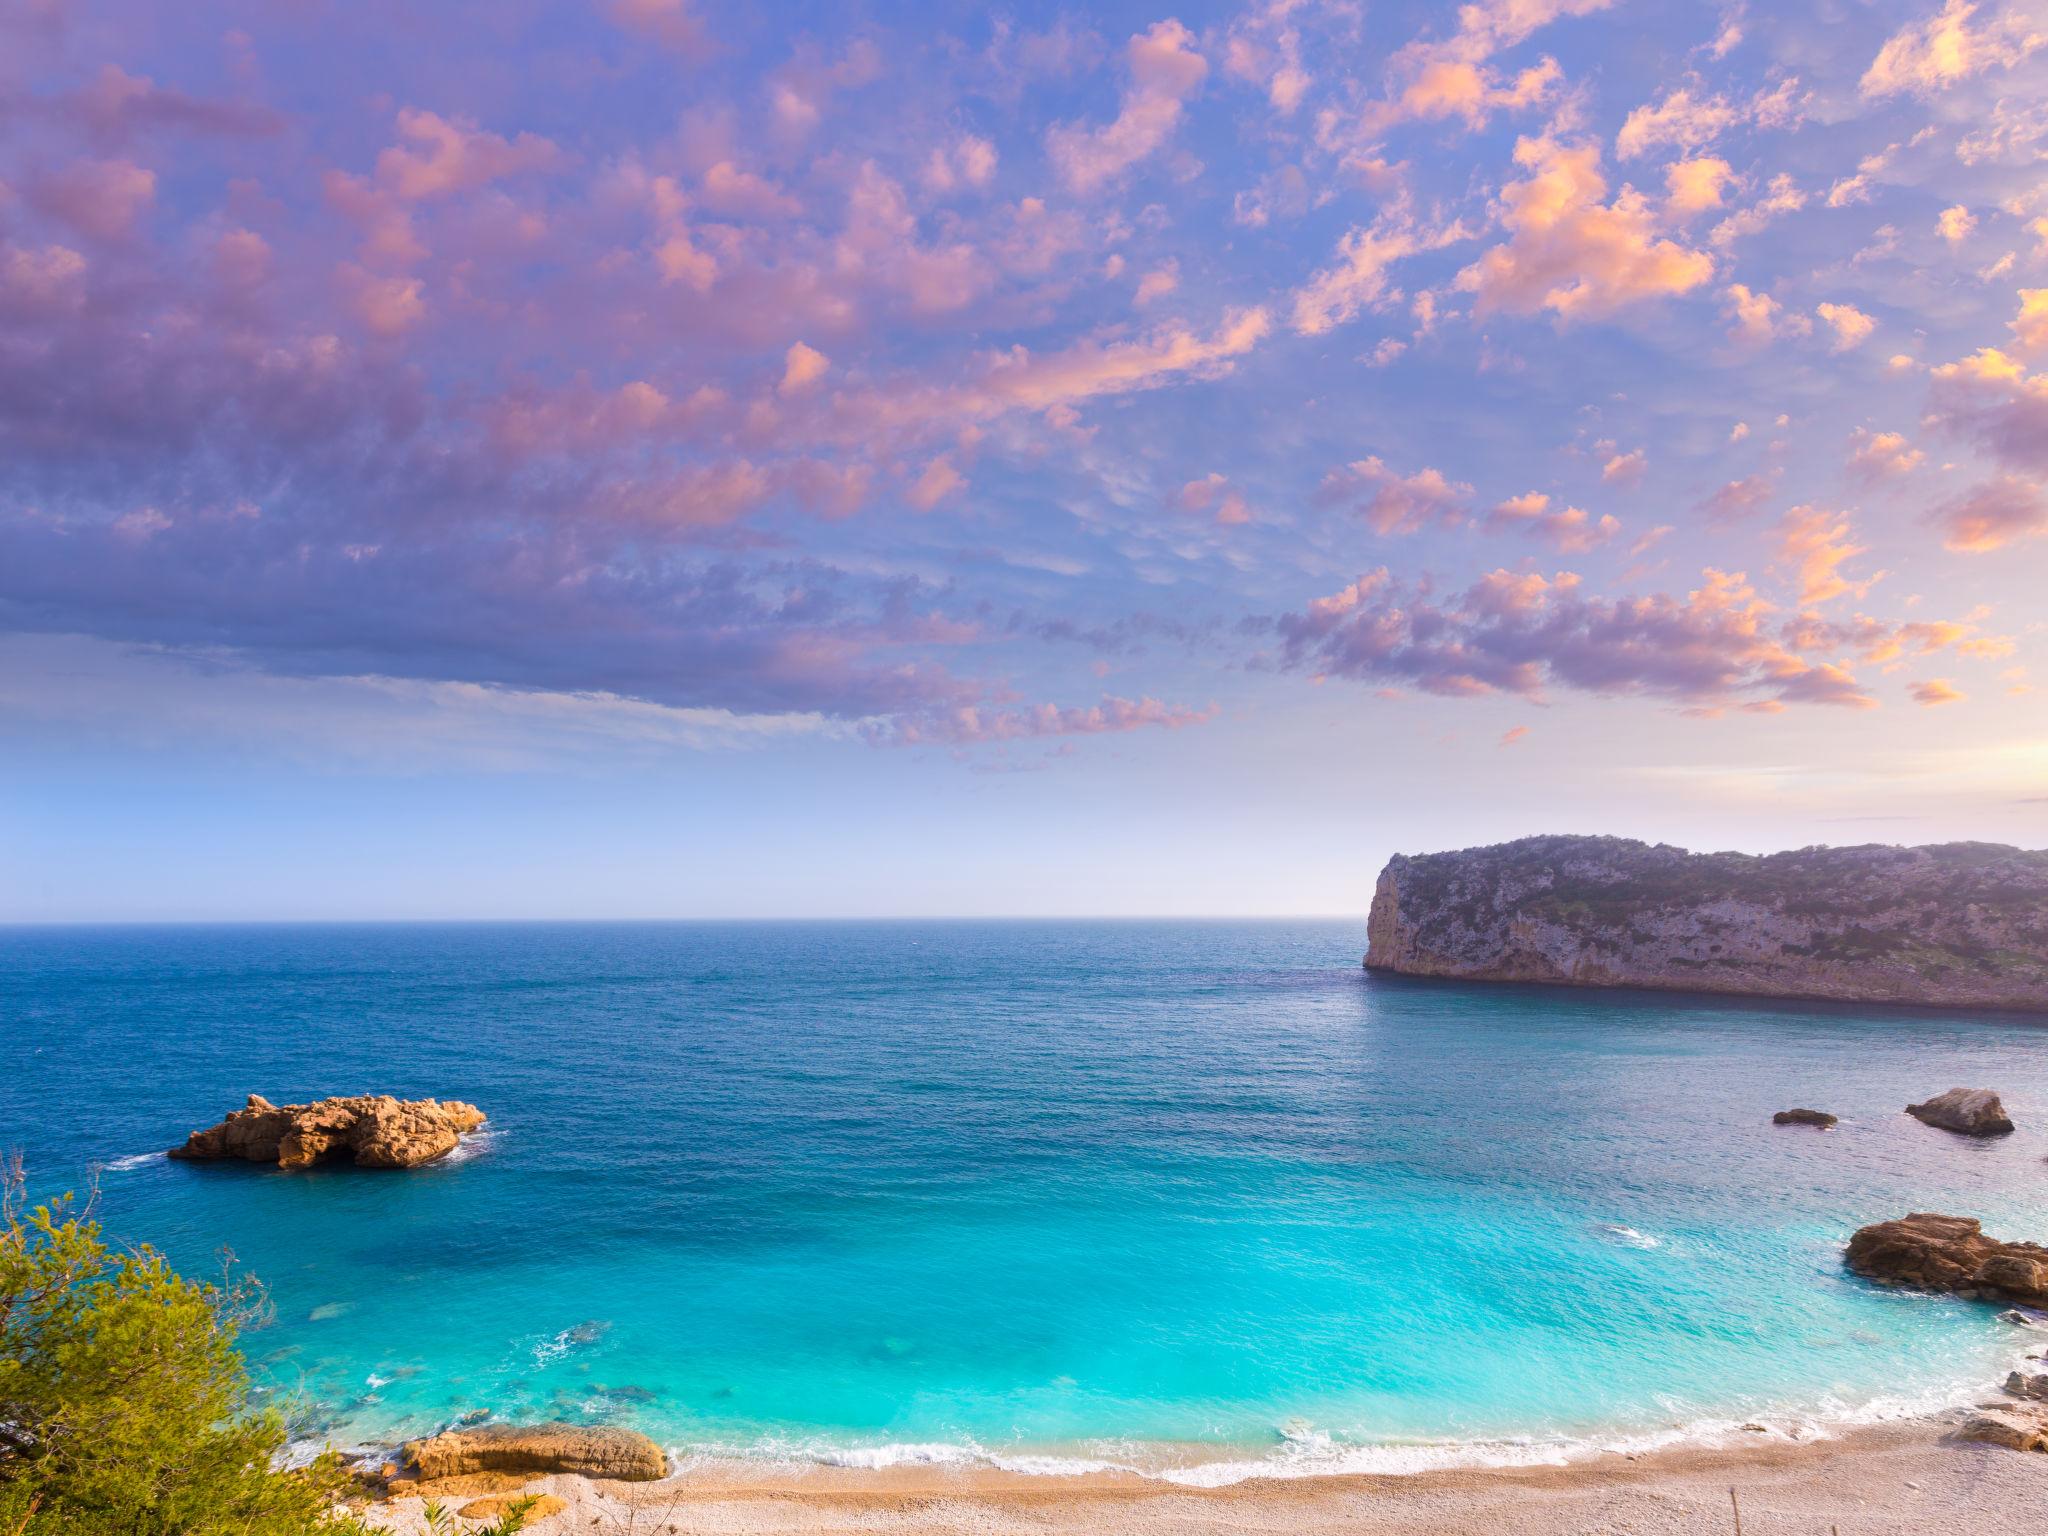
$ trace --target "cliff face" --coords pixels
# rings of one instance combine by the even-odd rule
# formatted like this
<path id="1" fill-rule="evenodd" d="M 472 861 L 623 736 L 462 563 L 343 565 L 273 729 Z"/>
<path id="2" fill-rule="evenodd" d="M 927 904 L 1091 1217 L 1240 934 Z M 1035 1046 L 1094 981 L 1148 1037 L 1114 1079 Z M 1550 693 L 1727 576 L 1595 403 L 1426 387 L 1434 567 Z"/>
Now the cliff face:
<path id="1" fill-rule="evenodd" d="M 2048 853 L 1973 842 L 1920 847 L 1812 848 L 1765 856 L 1704 854 L 1617 838 L 1550 836 L 1455 852 L 1391 858 L 1380 877 L 1369 918 L 1367 968 L 1426 976 L 2048 1011 Z"/>

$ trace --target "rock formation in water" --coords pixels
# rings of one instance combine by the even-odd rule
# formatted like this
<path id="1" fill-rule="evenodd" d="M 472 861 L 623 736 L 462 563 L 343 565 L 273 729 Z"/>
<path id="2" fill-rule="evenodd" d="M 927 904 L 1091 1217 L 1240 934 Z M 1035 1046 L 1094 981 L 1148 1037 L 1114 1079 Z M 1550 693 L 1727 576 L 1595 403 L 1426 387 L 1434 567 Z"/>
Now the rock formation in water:
<path id="1" fill-rule="evenodd" d="M 1956 1087 L 1921 1103 L 1907 1106 L 1905 1112 L 1931 1126 L 1970 1136 L 1983 1137 L 2007 1134 L 2014 1130 L 2014 1124 L 2006 1114 L 1997 1094 L 1988 1090 Z"/>
<path id="2" fill-rule="evenodd" d="M 1846 1245 L 1845 1262 L 1852 1271 L 1880 1284 L 1953 1294 L 1968 1299 L 2013 1301 L 2036 1307 L 2048 1306 L 2048 1247 L 2028 1242 L 2004 1242 L 1983 1235 L 1978 1220 L 1927 1213 L 1918 1213 L 1860 1228 Z"/>
<path id="3" fill-rule="evenodd" d="M 1973 842 L 1921 847 L 1811 848 L 1773 855 L 1707 854 L 1609 837 L 1543 836 L 1458 852 L 1392 858 L 1380 875 L 1369 918 L 1368 969 L 1442 978 L 1677 989 L 1774 996 L 2048 1011 L 2048 853 Z"/>
<path id="4" fill-rule="evenodd" d="M 1836 1127 L 1839 1118 L 1833 1114 L 1808 1108 L 1794 1108 L 1777 1112 L 1773 1117 L 1773 1124 L 1781 1126 L 1789 1125 L 1808 1126 L 1825 1129 Z"/>
<path id="5" fill-rule="evenodd" d="M 619 1427 L 590 1427 L 556 1423 L 531 1426 L 484 1424 L 454 1429 L 406 1444 L 403 1455 L 422 1480 L 439 1480 L 479 1473 L 545 1474 L 558 1472 L 629 1481 L 653 1481 L 667 1476 L 666 1457 L 660 1446 L 643 1434 Z"/>
<path id="6" fill-rule="evenodd" d="M 252 1093 L 243 1109 L 231 1112 L 221 1124 L 192 1132 L 185 1144 L 168 1151 L 171 1158 L 190 1160 L 246 1160 L 297 1169 L 322 1160 L 346 1160 L 367 1168 L 413 1168 L 444 1156 L 458 1145 L 460 1136 L 481 1126 L 487 1117 L 473 1105 L 457 1101 L 402 1101 L 390 1096 L 336 1097 L 305 1104 L 277 1106 Z"/>

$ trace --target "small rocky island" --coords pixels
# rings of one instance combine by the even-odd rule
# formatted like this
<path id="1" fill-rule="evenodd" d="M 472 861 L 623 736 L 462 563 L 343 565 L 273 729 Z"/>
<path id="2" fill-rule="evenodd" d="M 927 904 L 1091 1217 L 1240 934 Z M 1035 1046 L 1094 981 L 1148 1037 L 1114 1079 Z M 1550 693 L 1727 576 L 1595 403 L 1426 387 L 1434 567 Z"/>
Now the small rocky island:
<path id="1" fill-rule="evenodd" d="M 1379 878 L 1370 914 L 1367 969 L 1420 976 L 1614 987 L 1641 987 L 1815 999 L 2048 1011 L 2048 853 L 1982 843 L 1811 848 L 1769 855 L 1705 854 L 1613 837 L 1539 836 L 1482 848 L 1390 859 Z"/>
<path id="2" fill-rule="evenodd" d="M 328 1098 L 305 1104 L 275 1105 L 260 1095 L 249 1094 L 245 1107 L 229 1114 L 220 1124 L 192 1132 L 185 1143 L 166 1154 L 180 1160 L 238 1160 L 269 1163 L 292 1170 L 325 1160 L 347 1160 L 364 1168 L 405 1169 L 431 1162 L 454 1150 L 462 1135 L 483 1126 L 487 1117 L 473 1105 L 457 1101 L 403 1101 L 384 1094 Z"/>

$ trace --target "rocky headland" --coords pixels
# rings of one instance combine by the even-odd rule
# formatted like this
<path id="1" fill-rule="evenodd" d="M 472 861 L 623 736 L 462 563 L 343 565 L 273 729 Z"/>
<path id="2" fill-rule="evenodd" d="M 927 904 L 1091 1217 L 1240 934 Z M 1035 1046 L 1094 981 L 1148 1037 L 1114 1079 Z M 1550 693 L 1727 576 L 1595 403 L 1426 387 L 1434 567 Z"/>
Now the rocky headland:
<path id="1" fill-rule="evenodd" d="M 1670 989 L 1814 999 L 2048 1011 L 2048 853 L 1982 843 L 1811 848 L 1770 855 L 1706 854 L 1612 837 L 1540 836 L 1487 847 L 1390 859 L 1380 876 L 1369 916 L 1367 969 L 1439 978 Z"/>
<path id="2" fill-rule="evenodd" d="M 170 1149 L 167 1156 L 182 1160 L 237 1160 L 266 1163 L 293 1170 L 326 1160 L 346 1160 L 365 1168 L 407 1169 L 431 1162 L 456 1149 L 462 1135 L 483 1126 L 487 1117 L 473 1105 L 458 1101 L 402 1101 L 386 1094 L 328 1098 L 305 1104 L 275 1105 L 260 1095 L 250 1094 L 244 1106 L 213 1127 L 193 1131 L 183 1145 Z"/>

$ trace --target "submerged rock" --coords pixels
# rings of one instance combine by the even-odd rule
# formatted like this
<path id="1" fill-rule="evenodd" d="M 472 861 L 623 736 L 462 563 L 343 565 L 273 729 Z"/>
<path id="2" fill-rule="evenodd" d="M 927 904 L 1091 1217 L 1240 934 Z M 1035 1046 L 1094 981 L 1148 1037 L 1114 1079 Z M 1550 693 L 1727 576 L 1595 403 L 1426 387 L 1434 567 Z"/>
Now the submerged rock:
<path id="1" fill-rule="evenodd" d="M 2048 1304 L 2048 1248 L 2028 1242 L 2003 1242 L 1983 1235 L 1978 1220 L 1927 1213 L 1916 1213 L 1859 1229 L 1846 1245 L 1845 1262 L 1852 1271 L 1878 1283 L 1953 1294 L 1969 1299 L 2008 1300 L 2035 1305 Z"/>
<path id="2" fill-rule="evenodd" d="M 1990 1444 L 2028 1452 L 2048 1451 L 2048 1420 L 2036 1413 L 2016 1409 L 1988 1408 L 1976 1411 L 1955 1433 L 1955 1439 Z"/>
<path id="3" fill-rule="evenodd" d="M 1905 1112 L 1929 1125 L 1960 1134 L 1981 1137 L 2011 1133 L 2016 1127 L 2006 1114 L 1998 1095 L 1990 1090 L 1955 1087 L 1922 1103 L 1907 1106 Z"/>
<path id="4" fill-rule="evenodd" d="M 1367 969 L 1434 977 L 2048 1011 L 2048 853 L 1973 842 L 1920 847 L 1815 847 L 1764 856 L 1710 853 L 1611 837 L 1539 836 L 1488 847 L 1390 859 L 1379 878 L 1368 921 Z"/>
<path id="5" fill-rule="evenodd" d="M 666 1456 L 659 1445 L 641 1433 L 617 1427 L 588 1427 L 557 1423 L 532 1426 L 489 1424 L 451 1430 L 406 1444 L 405 1454 L 422 1479 L 434 1480 L 481 1472 L 545 1474 L 560 1472 L 631 1481 L 652 1481 L 667 1476 Z"/>
<path id="6" fill-rule="evenodd" d="M 358 1166 L 374 1168 L 413 1168 L 446 1155 L 456 1147 L 461 1135 L 484 1125 L 486 1116 L 473 1105 L 457 1101 L 402 1101 L 387 1095 L 327 1098 L 307 1104 L 275 1105 L 252 1093 L 243 1109 L 232 1112 L 219 1125 L 192 1132 L 185 1144 L 169 1150 L 168 1157 L 185 1160 L 247 1160 L 296 1169 L 322 1160 L 346 1158 Z"/>
<path id="7" fill-rule="evenodd" d="M 1838 1117 L 1832 1114 L 1808 1108 L 1795 1108 L 1777 1112 L 1773 1117 L 1773 1125 L 1798 1125 L 1822 1128 L 1834 1128 L 1838 1123 Z"/>

